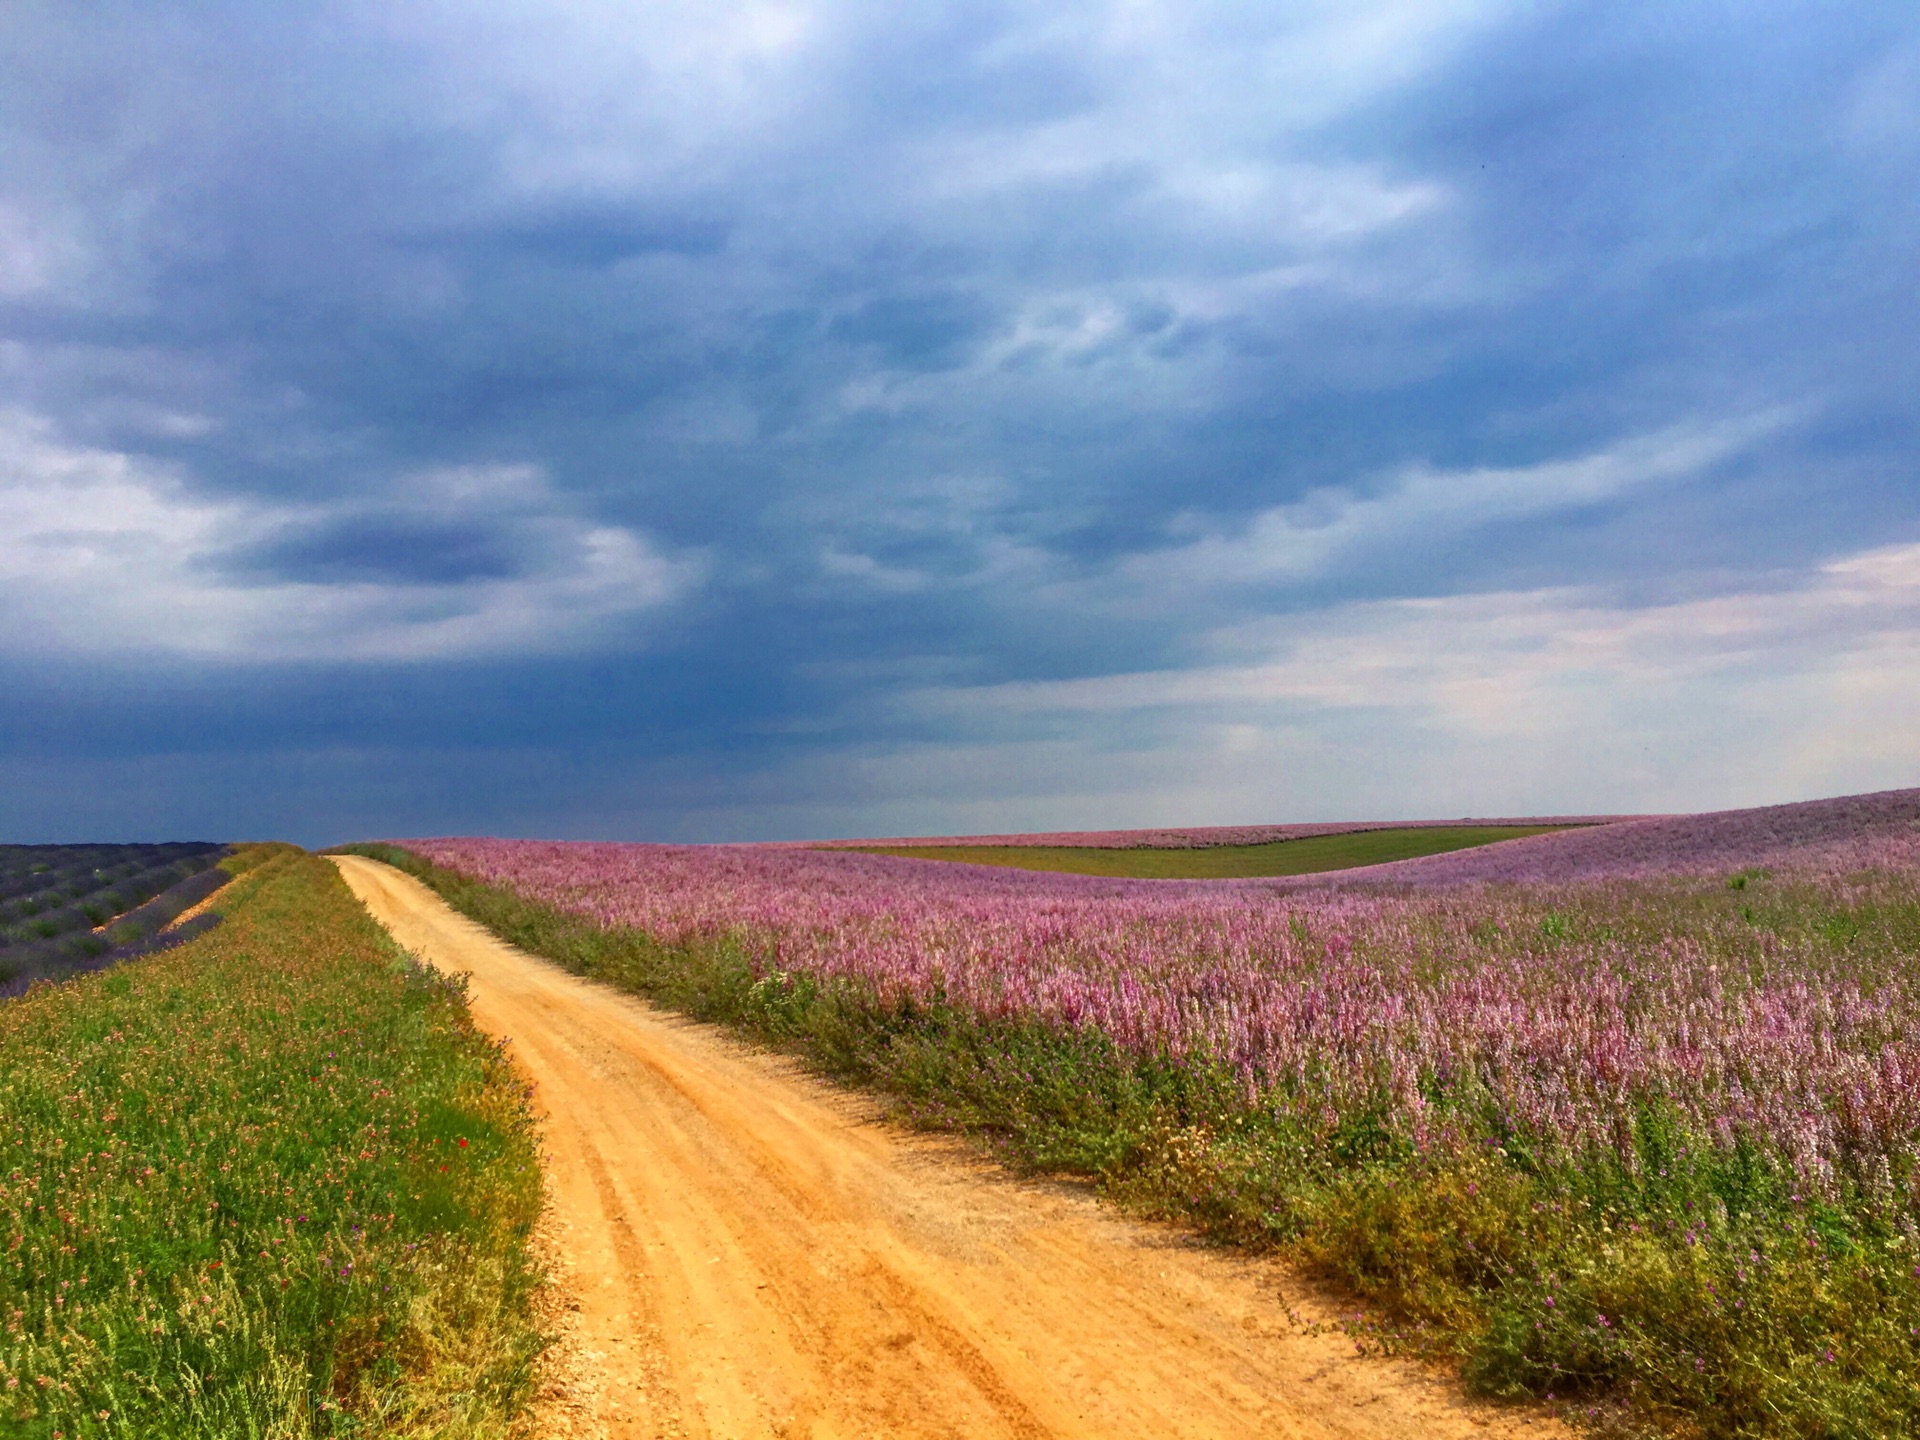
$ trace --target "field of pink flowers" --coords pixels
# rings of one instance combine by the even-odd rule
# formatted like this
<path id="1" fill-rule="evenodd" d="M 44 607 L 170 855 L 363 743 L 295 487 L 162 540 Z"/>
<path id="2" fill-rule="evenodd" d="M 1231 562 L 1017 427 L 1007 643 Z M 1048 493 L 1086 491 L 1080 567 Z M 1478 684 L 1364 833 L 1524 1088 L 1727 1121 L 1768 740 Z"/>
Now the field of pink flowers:
<path id="1" fill-rule="evenodd" d="M 384 851 L 483 922 L 571 967 L 798 1049 L 835 1073 L 888 1090 L 923 1120 L 988 1134 L 1027 1163 L 1099 1173 L 1119 1198 L 1230 1240 L 1278 1245 L 1382 1304 L 1390 1340 L 1447 1350 L 1481 1389 L 1615 1407 L 1633 1423 L 1688 1436 L 1873 1436 L 1920 1431 L 1920 790 L 1717 815 L 1629 820 L 1342 873 L 1269 880 L 1121 880 L 779 846 L 659 846 L 440 839 Z"/>
<path id="2" fill-rule="evenodd" d="M 1911 871 L 1920 857 L 1920 790 L 1900 790 L 1744 810 L 1684 816 L 1626 817 L 1586 828 L 1345 872 L 1324 880 L 1345 885 L 1385 883 L 1425 887 L 1487 882 L 1505 884 L 1704 875 L 1744 866 L 1781 864 L 1796 872 Z"/>
<path id="3" fill-rule="evenodd" d="M 406 845 L 439 865 L 672 945 L 728 936 L 758 973 L 854 986 L 886 1005 L 946 1003 L 978 1016 L 1100 1032 L 1134 1055 L 1228 1069 L 1252 1104 L 1284 1108 L 1324 1137 L 1365 1112 L 1419 1149 L 1493 1124 L 1558 1157 L 1610 1156 L 1636 1167 L 1636 1117 L 1656 1103 L 1696 1135 L 1728 1152 L 1755 1146 L 1821 1194 L 1848 1180 L 1881 1191 L 1920 1183 L 1920 973 L 1915 972 L 1920 791 L 1891 796 L 1558 834 L 1366 871 L 1368 883 L 1119 881 L 766 846 L 696 847 L 440 839 Z M 1729 892 L 1726 872 L 1745 865 L 1771 869 Z"/>

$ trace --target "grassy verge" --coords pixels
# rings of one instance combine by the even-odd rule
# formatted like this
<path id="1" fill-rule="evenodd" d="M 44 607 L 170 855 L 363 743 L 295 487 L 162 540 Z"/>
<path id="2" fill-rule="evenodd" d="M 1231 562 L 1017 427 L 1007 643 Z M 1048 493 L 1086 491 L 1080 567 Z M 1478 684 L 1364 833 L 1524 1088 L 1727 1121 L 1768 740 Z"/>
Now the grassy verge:
<path id="1" fill-rule="evenodd" d="M 1416 1154 L 1373 1116 L 1348 1116 L 1332 1134 L 1299 1129 L 1274 1110 L 1250 1107 L 1231 1077 L 1124 1055 L 1097 1033 L 984 1021 L 950 1007 L 883 1008 L 863 994 L 769 971 L 730 940 L 673 949 L 483 884 L 387 846 L 351 847 L 420 876 L 454 906 L 513 942 L 572 969 L 798 1052 L 833 1075 L 883 1091 L 920 1123 L 986 1136 L 1012 1164 L 1098 1175 L 1114 1197 L 1141 1212 L 1185 1221 L 1226 1242 L 1282 1249 L 1374 1301 L 1382 1321 L 1354 1327 L 1362 1348 L 1409 1348 L 1457 1360 L 1471 1386 L 1489 1395 L 1551 1397 L 1593 1425 L 1703 1437 L 1871 1437 L 1920 1433 L 1920 1235 L 1912 1221 L 1912 1175 L 1889 1176 L 1885 1187 L 1810 1198 L 1762 1155 L 1703 1144 L 1654 1105 L 1635 1113 L 1634 1170 L 1600 1159 L 1549 1158 L 1523 1137 L 1482 1127 L 1467 1144 Z M 1656 886 L 1625 894 L 1619 913 L 1547 917 L 1558 926 L 1608 924 L 1652 944 L 1728 907 L 1782 932 L 1834 925 L 1789 894 L 1732 889 L 1692 896 Z M 1895 917 L 1903 935 L 1915 928 L 1910 904 Z"/>
<path id="2" fill-rule="evenodd" d="M 1124 849 L 1052 846 L 963 846 L 859 847 L 863 853 L 1004 867 L 1127 878 L 1206 879 L 1292 876 L 1359 867 L 1449 852 L 1565 828 L 1556 826 L 1435 826 L 1386 829 L 1301 838 L 1255 845 L 1228 845 L 1181 849 L 1134 848 Z"/>
<path id="3" fill-rule="evenodd" d="M 535 1275 L 525 1247 L 541 1191 L 528 1099 L 496 1048 L 472 1027 L 457 987 L 409 962 L 356 903 L 330 864 L 287 847 L 261 846 L 228 859 L 235 877 L 216 900 L 226 923 L 181 948 L 0 1004 L 0 1435 L 67 1440 L 94 1437 L 490 1436 L 508 1433 L 542 1342 L 528 1310 Z"/>

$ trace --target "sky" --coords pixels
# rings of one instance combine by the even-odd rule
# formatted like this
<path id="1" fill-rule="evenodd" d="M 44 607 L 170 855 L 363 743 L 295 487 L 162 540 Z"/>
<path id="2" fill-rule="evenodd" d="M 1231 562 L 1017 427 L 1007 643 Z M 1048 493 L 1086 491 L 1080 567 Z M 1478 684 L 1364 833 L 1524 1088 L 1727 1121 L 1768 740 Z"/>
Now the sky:
<path id="1" fill-rule="evenodd" d="M 10 3 L 0 9 L 0 840 L 281 837 L 305 843 L 457 833 L 695 841 L 1317 820 L 1704 810 L 1920 783 L 1920 13 L 1909 4 L 1165 3 L 527 3 Z"/>

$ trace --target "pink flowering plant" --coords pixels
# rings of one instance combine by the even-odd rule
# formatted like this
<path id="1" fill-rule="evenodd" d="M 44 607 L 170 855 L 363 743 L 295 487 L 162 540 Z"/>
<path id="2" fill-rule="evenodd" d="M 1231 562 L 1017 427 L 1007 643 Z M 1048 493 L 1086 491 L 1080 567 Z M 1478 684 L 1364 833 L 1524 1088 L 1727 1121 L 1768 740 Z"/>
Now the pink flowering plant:
<path id="1" fill-rule="evenodd" d="M 1417 1344 L 1458 1354 L 1472 1382 L 1495 1393 L 1594 1397 L 1698 1435 L 1901 1433 L 1920 1424 L 1920 805 L 1920 792 L 1739 815 L 1625 822 L 1305 882 L 1120 881 L 781 847 L 686 847 L 434 839 L 389 852 L 480 919 L 575 968 L 801 1049 L 830 1070 L 892 1092 L 918 1120 L 984 1133 L 1025 1164 L 1096 1172 L 1122 1201 L 1240 1242 L 1279 1245 L 1377 1301 L 1386 1324 L 1365 1331 L 1364 1344 Z"/>

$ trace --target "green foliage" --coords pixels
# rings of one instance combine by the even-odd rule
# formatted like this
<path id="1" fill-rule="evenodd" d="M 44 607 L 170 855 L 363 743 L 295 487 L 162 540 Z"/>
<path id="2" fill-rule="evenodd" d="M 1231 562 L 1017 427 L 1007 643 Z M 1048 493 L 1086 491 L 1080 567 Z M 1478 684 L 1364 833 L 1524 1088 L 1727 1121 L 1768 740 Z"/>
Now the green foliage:
<path id="1" fill-rule="evenodd" d="M 286 847 L 263 845 L 223 862 L 240 876 L 220 893 L 226 925 L 167 954 L 39 990 L 0 1007 L 0 1435 L 26 1437 L 482 1436 L 502 1434 L 525 1398 L 541 1338 L 529 1315 L 535 1274 L 525 1248 L 541 1187 L 527 1097 L 499 1050 L 471 1027 L 458 986 L 409 962 L 356 903 L 329 864 Z"/>
<path id="2" fill-rule="evenodd" d="M 862 847 L 863 853 L 1048 871 L 1135 878 L 1200 879 L 1290 876 L 1351 868 L 1438 854 L 1565 828 L 1550 826 L 1436 826 L 1396 828 L 1307 837 L 1264 844 L 1191 848 L 1109 848 L 1046 846 L 966 846 Z"/>
<path id="3" fill-rule="evenodd" d="M 352 846 L 422 878 L 454 906 L 514 943 L 589 975 L 796 1051 L 830 1074 L 880 1090 L 918 1124 L 981 1135 L 1011 1164 L 1099 1176 L 1112 1197 L 1140 1213 L 1192 1224 L 1222 1242 L 1281 1249 L 1372 1301 L 1382 1321 L 1355 1327 L 1362 1346 L 1451 1356 L 1472 1386 L 1491 1395 L 1540 1397 L 1701 1440 L 1788 1436 L 1837 1440 L 1920 1433 L 1920 1244 L 1896 1178 L 1878 1192 L 1854 1186 L 1818 1203 L 1753 1147 L 1703 1144 L 1673 1108 L 1649 1099 L 1632 1112 L 1631 1168 L 1612 1155 L 1567 1158 L 1547 1138 L 1507 1134 L 1429 1076 L 1422 1093 L 1466 1122 L 1451 1142 L 1413 1143 L 1365 1111 L 1311 1132 L 1279 1107 L 1251 1105 L 1241 1084 L 1203 1062 L 1178 1064 L 1126 1055 L 1098 1032 L 981 1019 L 950 1006 L 888 1007 L 859 991 L 754 968 L 738 938 L 673 949 L 483 884 L 390 847 Z M 1688 891 L 1656 883 L 1613 902 L 1568 890 L 1527 927 L 1474 922 L 1476 943 L 1539 948 L 1578 933 L 1651 948 L 1683 934 L 1753 935 L 1735 916 L 1755 909 L 1772 929 L 1846 944 L 1868 936 L 1894 965 L 1920 941 L 1920 905 L 1892 890 L 1861 899 L 1838 936 L 1829 897 L 1770 884 Z"/>

